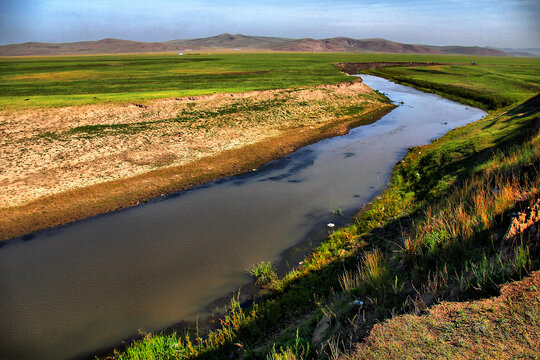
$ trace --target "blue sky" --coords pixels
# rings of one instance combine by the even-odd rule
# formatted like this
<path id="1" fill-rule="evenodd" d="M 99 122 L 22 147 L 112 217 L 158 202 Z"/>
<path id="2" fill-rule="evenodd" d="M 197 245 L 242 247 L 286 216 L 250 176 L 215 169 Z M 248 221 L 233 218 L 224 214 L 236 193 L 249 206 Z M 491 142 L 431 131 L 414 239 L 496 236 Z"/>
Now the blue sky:
<path id="1" fill-rule="evenodd" d="M 377 37 L 407 43 L 441 45 L 468 45 L 510 47 L 540 47 L 540 0 L 412 0 L 408 1 L 388 0 L 359 0 L 355 1 L 339 0 L 275 0 L 271 1 L 171 0 L 0 0 L 0 44 L 5 44 L 31 41 L 50 42 L 63 42 L 95 40 L 109 37 L 142 41 L 160 41 L 211 36 L 225 32 L 251 35 L 274 36 L 297 38 L 307 37 L 320 38 L 343 36 L 355 38 L 370 38 Z"/>

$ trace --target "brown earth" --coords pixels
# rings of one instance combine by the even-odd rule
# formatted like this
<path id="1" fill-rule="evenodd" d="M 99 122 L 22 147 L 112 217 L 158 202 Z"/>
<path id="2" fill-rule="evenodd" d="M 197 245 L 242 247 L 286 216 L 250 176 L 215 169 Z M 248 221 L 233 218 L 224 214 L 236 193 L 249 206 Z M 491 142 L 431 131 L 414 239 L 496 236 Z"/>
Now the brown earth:
<path id="1" fill-rule="evenodd" d="M 455 359 L 537 359 L 540 350 L 540 273 L 538 270 L 523 280 L 502 286 L 500 296 L 478 301 L 462 302 L 444 302 L 433 307 L 424 316 L 410 315 L 399 316 L 374 326 L 369 335 L 363 342 L 357 344 L 353 352 L 342 359 Z"/>
<path id="2" fill-rule="evenodd" d="M 214 178 L 252 170 L 268 161 L 291 152 L 299 147 L 326 137 L 342 134 L 352 127 L 371 121 L 393 107 L 381 102 L 381 98 L 359 80 L 343 84 L 315 86 L 301 89 L 274 90 L 235 94 L 220 94 L 183 98 L 154 100 L 144 104 L 105 104 L 58 108 L 0 111 L 0 118 L 0 220 L 0 240 L 137 204 L 148 199 L 208 181 Z"/>

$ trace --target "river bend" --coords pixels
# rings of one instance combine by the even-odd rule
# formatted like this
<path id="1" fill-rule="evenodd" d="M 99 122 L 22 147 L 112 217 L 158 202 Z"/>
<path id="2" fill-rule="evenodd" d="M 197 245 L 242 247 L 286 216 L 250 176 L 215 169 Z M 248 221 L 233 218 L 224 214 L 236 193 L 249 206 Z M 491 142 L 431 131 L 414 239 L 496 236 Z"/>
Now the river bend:
<path id="1" fill-rule="evenodd" d="M 361 75 L 366 84 L 384 93 L 399 106 L 373 124 L 355 128 L 347 135 L 323 140 L 247 174 L 221 179 L 189 190 L 152 200 L 145 204 L 4 242 L 0 246 L 0 358 L 70 358 L 89 355 L 101 349 L 117 345 L 123 339 L 137 334 L 138 330 L 155 331 L 179 321 L 192 319 L 216 299 L 231 293 L 250 280 L 244 268 L 259 261 L 279 261 L 286 250 L 310 237 L 316 242 L 329 231 L 328 222 L 343 223 L 360 207 L 371 200 L 387 182 L 393 165 L 403 157 L 409 147 L 428 143 L 452 129 L 480 119 L 486 114 L 482 111 L 376 77 Z M 344 216 L 335 215 L 333 209 L 343 209 Z M 288 251 L 288 261 L 295 259 L 294 251 Z M 296 261 L 304 254 L 296 254 Z"/>

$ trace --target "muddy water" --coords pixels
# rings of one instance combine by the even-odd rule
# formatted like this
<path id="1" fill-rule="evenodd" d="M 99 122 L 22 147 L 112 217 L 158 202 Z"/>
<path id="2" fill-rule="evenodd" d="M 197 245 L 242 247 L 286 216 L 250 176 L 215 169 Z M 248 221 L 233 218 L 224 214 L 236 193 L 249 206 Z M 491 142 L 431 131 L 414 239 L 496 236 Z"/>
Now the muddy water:
<path id="1" fill-rule="evenodd" d="M 408 147 L 427 143 L 451 129 L 481 118 L 484 112 L 372 76 L 362 76 L 368 85 L 385 93 L 400 106 L 373 124 L 354 129 L 349 135 L 325 140 L 296 152 L 248 174 L 219 180 L 196 188 L 151 201 L 144 205 L 93 218 L 60 228 L 5 242 L 0 246 L 0 358 L 68 358 L 87 355 L 116 344 L 140 330 L 150 331 L 160 329 L 182 320 L 192 319 L 215 299 L 230 293 L 250 280 L 243 269 L 254 263 L 264 260 L 277 261 L 285 250 L 315 234 L 328 234 L 327 222 L 344 222 L 353 211 L 369 201 L 386 182 L 393 165 L 404 156 Z M 336 216 L 331 210 L 342 208 L 346 216 Z"/>

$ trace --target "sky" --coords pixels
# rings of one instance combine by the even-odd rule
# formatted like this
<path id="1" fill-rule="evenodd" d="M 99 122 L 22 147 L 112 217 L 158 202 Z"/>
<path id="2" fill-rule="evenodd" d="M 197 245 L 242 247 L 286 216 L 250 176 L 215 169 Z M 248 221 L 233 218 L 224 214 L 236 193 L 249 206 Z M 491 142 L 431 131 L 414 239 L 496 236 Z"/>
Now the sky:
<path id="1" fill-rule="evenodd" d="M 355 38 L 381 38 L 406 43 L 436 45 L 469 45 L 517 48 L 540 47 L 540 0 L 355 0 L 240 0 L 149 0 L 0 0 L 0 44 L 28 42 L 70 42 L 115 38 L 140 41 L 160 41 L 206 37 L 225 33 L 296 38 L 310 37 L 319 39 L 340 36 Z"/>

